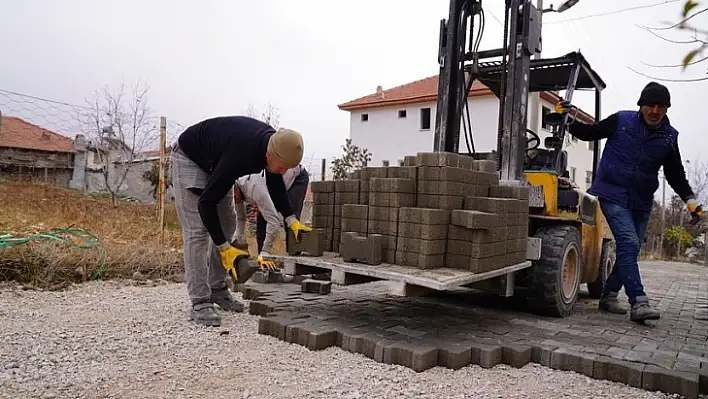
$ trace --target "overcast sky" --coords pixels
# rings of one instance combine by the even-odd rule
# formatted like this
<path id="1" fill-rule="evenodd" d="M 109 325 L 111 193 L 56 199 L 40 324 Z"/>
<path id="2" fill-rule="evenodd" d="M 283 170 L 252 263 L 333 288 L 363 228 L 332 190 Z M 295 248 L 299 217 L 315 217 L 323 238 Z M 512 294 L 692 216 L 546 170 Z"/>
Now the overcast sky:
<path id="1" fill-rule="evenodd" d="M 150 85 L 150 105 L 155 113 L 186 126 L 211 116 L 244 113 L 250 102 L 259 108 L 270 101 L 279 108 L 281 125 L 302 131 L 306 139 L 306 162 L 337 155 L 349 130 L 348 112 L 340 111 L 336 105 L 373 92 L 378 84 L 388 88 L 438 73 L 437 54 L 439 20 L 448 16 L 448 1 L 382 0 L 333 1 L 317 0 L 201 1 L 0 0 L 3 17 L 0 29 L 0 88 L 77 105 L 103 85 L 116 85 L 123 79 L 128 85 L 141 79 Z M 668 43 L 635 26 L 664 26 L 670 21 L 678 21 L 683 1 L 641 0 L 582 0 L 566 14 L 545 13 L 543 55 L 550 57 L 580 49 L 607 83 L 602 111 L 605 116 L 619 109 L 635 109 L 640 90 L 650 80 L 631 71 L 628 66 L 649 74 L 671 78 L 692 78 L 706 74 L 706 64 L 684 71 L 652 68 L 642 64 L 678 64 L 691 46 Z M 668 83 L 672 96 L 671 120 L 680 133 L 680 148 L 685 158 L 707 157 L 704 130 L 708 82 L 696 83 Z M 484 0 L 486 27 L 481 49 L 500 48 L 504 0 Z M 0 97 L 0 110 L 7 114 L 18 108 L 17 97 Z M 625 8 L 664 3 L 660 6 L 595 17 L 588 17 Z M 670 31 L 666 36 L 685 41 L 688 34 Z M 49 120 L 57 110 L 43 110 L 39 107 Z M 707 20 L 700 17 L 695 18 L 699 25 Z M 545 0 L 545 6 L 560 2 Z"/>

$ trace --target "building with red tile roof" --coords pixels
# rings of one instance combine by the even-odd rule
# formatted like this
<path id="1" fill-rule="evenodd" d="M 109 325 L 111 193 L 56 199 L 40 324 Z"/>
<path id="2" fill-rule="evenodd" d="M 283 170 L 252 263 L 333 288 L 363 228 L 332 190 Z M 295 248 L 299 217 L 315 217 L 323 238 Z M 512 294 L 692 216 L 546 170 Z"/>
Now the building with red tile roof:
<path id="1" fill-rule="evenodd" d="M 350 113 L 350 137 L 354 145 L 368 149 L 372 154 L 371 166 L 394 165 L 402 162 L 404 156 L 433 150 L 438 84 L 438 74 L 426 78 L 407 83 L 385 90 L 379 85 L 373 93 L 339 104 L 339 109 Z M 475 152 L 489 152 L 496 149 L 498 128 L 499 100 L 489 88 L 479 81 L 475 81 L 470 89 L 468 100 L 474 147 Z M 592 166 L 592 143 L 581 142 L 569 135 L 565 149 L 568 153 L 570 177 L 582 187 L 584 182 L 590 182 Z M 537 125 L 533 126 L 532 112 L 529 113 L 529 127 L 540 135 L 542 140 L 550 134 L 542 119 L 561 98 L 557 93 L 549 91 L 539 92 L 540 101 Z M 591 115 L 581 109 L 577 117 L 580 121 L 591 123 L 594 119 Z M 460 152 L 468 152 L 468 148 L 461 128 L 459 147 Z"/>

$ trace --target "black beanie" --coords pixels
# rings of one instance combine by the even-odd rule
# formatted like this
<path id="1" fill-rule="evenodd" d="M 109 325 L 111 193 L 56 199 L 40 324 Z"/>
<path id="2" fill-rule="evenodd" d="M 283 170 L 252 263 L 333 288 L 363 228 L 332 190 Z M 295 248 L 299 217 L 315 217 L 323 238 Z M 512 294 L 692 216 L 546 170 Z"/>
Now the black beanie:
<path id="1" fill-rule="evenodd" d="M 660 84 L 656 82 L 651 82 L 646 85 L 642 91 L 639 99 L 637 105 L 641 106 L 646 105 L 663 105 L 667 107 L 667 108 L 671 106 L 670 101 L 670 95 L 669 91 L 665 86 Z"/>

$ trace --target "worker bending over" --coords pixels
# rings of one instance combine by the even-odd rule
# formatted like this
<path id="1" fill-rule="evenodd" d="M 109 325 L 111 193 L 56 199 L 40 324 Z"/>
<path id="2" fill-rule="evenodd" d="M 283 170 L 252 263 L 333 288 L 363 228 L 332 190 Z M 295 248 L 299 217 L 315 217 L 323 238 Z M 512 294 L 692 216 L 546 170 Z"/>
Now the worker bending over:
<path id="1" fill-rule="evenodd" d="M 298 237 L 300 231 L 311 231 L 308 227 L 302 225 L 294 215 L 288 199 L 282 174 L 300 163 L 303 155 L 303 139 L 299 133 L 288 129 L 281 129 L 276 132 L 271 126 L 255 119 L 243 116 L 227 116 L 208 119 L 187 128 L 180 136 L 172 151 L 171 172 L 177 213 L 182 232 L 186 283 L 192 306 L 190 312 L 192 320 L 201 325 L 220 326 L 220 317 L 214 308 L 214 304 L 227 311 L 242 312 L 245 306 L 230 296 L 225 280 L 227 272 L 236 277 L 234 261 L 239 256 L 248 256 L 248 252 L 234 247 L 226 239 L 233 236 L 236 225 L 236 218 L 233 189 L 235 181 L 240 177 L 263 171 L 269 194 L 275 207 L 282 215 L 286 215 L 286 224 Z"/>
<path id="2" fill-rule="evenodd" d="M 289 169 L 283 176 L 289 199 L 293 212 L 298 219 L 300 219 L 307 190 L 309 183 L 309 174 L 303 165 L 299 165 L 294 168 Z M 262 252 L 266 238 L 267 222 L 263 215 L 260 206 L 258 207 L 257 228 L 257 239 L 258 251 Z M 286 239 L 286 251 L 288 248 L 288 242 Z"/>
<path id="3" fill-rule="evenodd" d="M 274 242 L 283 222 L 283 218 L 275 207 L 268 192 L 264 172 L 241 177 L 237 181 L 234 194 L 236 206 L 237 224 L 234 236 L 232 241 L 239 246 L 247 246 L 247 241 L 245 235 L 246 222 L 247 216 L 245 202 L 255 203 L 258 209 L 257 236 L 259 254 L 258 259 L 261 268 L 274 269 L 274 263 L 266 258 L 271 253 Z M 299 219 L 309 178 L 304 167 L 300 165 L 287 170 L 283 176 L 284 183 L 289 197 L 289 201 L 295 215 Z"/>
<path id="4" fill-rule="evenodd" d="M 686 204 L 692 215 L 702 216 L 702 210 L 687 180 L 678 145 L 678 131 L 671 125 L 666 113 L 671 104 L 669 91 L 666 87 L 655 82 L 649 82 L 642 91 L 637 104 L 640 108 L 636 111 L 619 111 L 592 125 L 575 122 L 569 126 L 569 133 L 583 141 L 607 139 L 595 178 L 589 192 L 599 198 L 600 206 L 616 241 L 616 263 L 606 282 L 598 309 L 617 314 L 624 314 L 628 311 L 618 303 L 618 294 L 623 285 L 631 306 L 630 320 L 634 321 L 655 320 L 660 318 L 659 311 L 651 307 L 641 281 L 638 265 L 638 258 L 650 217 L 655 193 L 659 186 L 658 173 L 662 165 L 666 179 L 672 188 Z M 563 100 L 557 107 L 558 112 L 567 113 L 572 106 Z"/>

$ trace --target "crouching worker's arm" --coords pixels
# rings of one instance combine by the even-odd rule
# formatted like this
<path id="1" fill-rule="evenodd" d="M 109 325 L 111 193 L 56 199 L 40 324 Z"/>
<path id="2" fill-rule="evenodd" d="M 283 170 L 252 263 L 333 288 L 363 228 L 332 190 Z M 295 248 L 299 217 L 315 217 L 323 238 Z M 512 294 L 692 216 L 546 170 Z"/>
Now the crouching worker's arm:
<path id="1" fill-rule="evenodd" d="M 271 198 L 276 210 L 285 217 L 285 221 L 287 226 L 294 234 L 296 240 L 299 240 L 299 233 L 303 231 L 307 232 L 312 230 L 311 228 L 303 225 L 295 216 L 290 203 L 284 181 L 282 175 L 271 173 L 266 170 L 266 182 L 270 198 Z"/>
<path id="2" fill-rule="evenodd" d="M 245 230 L 247 219 L 246 208 L 246 204 L 240 188 L 237 184 L 234 190 L 234 194 L 236 217 L 236 225 L 231 245 L 239 249 L 248 250 L 248 244 L 245 235 Z"/>
<path id="3" fill-rule="evenodd" d="M 266 257 L 270 255 L 272 250 L 273 245 L 281 227 L 281 216 L 276 209 L 273 203 L 266 186 L 260 185 L 256 185 L 253 189 L 252 193 L 254 202 L 256 202 L 260 213 L 266 222 L 266 233 L 262 248 L 258 258 L 258 262 L 262 269 L 276 269 L 274 262 L 266 260 Z"/>

